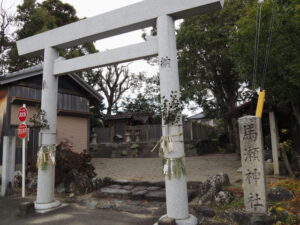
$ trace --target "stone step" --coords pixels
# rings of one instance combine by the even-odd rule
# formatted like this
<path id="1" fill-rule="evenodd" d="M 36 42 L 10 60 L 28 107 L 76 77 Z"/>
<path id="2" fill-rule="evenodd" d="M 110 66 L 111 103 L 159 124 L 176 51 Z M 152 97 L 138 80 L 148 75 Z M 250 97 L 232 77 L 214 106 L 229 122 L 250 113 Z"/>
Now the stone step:
<path id="1" fill-rule="evenodd" d="M 166 196 L 165 189 L 162 188 L 157 186 L 145 187 L 147 186 L 137 186 L 135 187 L 131 185 L 110 185 L 112 186 L 105 187 L 96 192 L 94 192 L 93 197 L 97 198 L 112 197 L 110 198 L 125 199 L 140 200 L 144 199 L 150 201 L 165 202 L 166 200 Z M 190 202 L 196 195 L 198 193 L 194 190 L 188 190 L 188 198 Z"/>
<path id="2" fill-rule="evenodd" d="M 105 187 L 107 188 L 102 188 L 98 191 L 93 193 L 93 197 L 99 198 L 108 197 L 116 198 L 121 199 L 129 199 L 131 195 L 132 192 L 128 190 L 117 188 L 113 188 Z"/>
<path id="3" fill-rule="evenodd" d="M 165 202 L 166 200 L 166 194 L 164 188 L 163 190 L 151 191 L 147 193 L 144 197 L 146 200 L 151 201 Z M 190 201 L 196 196 L 197 192 L 194 190 L 188 190 L 188 201 Z"/>
<path id="4" fill-rule="evenodd" d="M 149 192 L 144 196 L 146 200 L 151 201 L 165 202 L 166 198 L 166 195 L 165 190 L 159 190 L 155 191 L 151 191 Z"/>
<path id="5" fill-rule="evenodd" d="M 121 180 L 113 180 L 112 179 L 111 184 L 125 185 L 142 186 L 146 186 L 148 187 L 153 186 L 157 186 L 163 188 L 165 187 L 165 181 L 152 182 L 148 181 L 139 181 Z M 196 181 L 190 181 L 186 183 L 188 184 L 187 185 L 188 189 L 198 189 L 203 183 L 204 182 Z"/>
<path id="6" fill-rule="evenodd" d="M 163 181 L 154 182 L 144 181 L 137 181 L 121 180 L 113 180 L 112 179 L 111 184 L 124 185 L 142 186 L 146 186 L 148 187 L 152 186 L 165 187 L 165 182 Z"/>

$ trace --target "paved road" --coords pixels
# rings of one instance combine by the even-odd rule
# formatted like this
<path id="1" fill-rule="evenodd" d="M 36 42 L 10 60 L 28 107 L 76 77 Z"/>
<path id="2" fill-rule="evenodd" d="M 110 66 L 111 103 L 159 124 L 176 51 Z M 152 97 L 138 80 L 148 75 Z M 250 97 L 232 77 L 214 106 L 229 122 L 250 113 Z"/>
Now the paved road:
<path id="1" fill-rule="evenodd" d="M 37 214 L 32 216 L 22 217 L 17 216 L 18 210 L 18 206 L 23 200 L 19 198 L 0 198 L 0 224 L 3 225 L 153 225 L 157 220 L 157 218 L 141 216 L 107 210 L 93 209 L 89 209 L 72 204 L 49 213 L 43 214 Z"/>

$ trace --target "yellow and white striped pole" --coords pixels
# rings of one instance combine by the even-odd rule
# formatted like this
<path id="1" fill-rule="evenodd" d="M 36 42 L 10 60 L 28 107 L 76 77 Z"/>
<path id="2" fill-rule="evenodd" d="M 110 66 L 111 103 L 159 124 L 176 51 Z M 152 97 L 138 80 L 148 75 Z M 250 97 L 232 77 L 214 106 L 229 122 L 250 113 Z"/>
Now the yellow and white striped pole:
<path id="1" fill-rule="evenodd" d="M 266 92 L 265 90 L 261 90 L 259 94 L 259 96 L 257 104 L 256 113 L 256 117 L 257 117 L 261 118 L 263 113 L 263 109 L 264 105 Z"/>

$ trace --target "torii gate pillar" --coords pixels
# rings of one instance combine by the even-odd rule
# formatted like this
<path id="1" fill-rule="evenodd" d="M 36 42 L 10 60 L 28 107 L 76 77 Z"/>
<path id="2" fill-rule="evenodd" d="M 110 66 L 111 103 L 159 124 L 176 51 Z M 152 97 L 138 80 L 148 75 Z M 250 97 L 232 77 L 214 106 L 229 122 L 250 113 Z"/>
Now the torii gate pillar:
<path id="1" fill-rule="evenodd" d="M 163 15 L 157 18 L 158 50 L 160 69 L 160 90 L 161 96 L 164 96 L 170 103 L 172 99 L 170 96 L 172 93 L 176 93 L 178 98 L 180 97 L 180 92 L 179 77 L 177 57 L 176 38 L 174 21 L 172 17 L 165 15 Z M 178 225 L 197 225 L 197 219 L 193 215 L 189 215 L 188 208 L 188 201 L 186 175 L 182 175 L 180 178 L 171 177 L 171 179 L 165 176 L 166 196 L 167 214 L 163 217 L 168 217 L 175 218 Z M 165 154 L 164 158 L 174 159 L 184 157 L 184 145 L 183 138 L 182 119 L 180 114 L 180 119 L 177 124 L 167 125 L 163 120 L 163 126 L 162 128 L 163 136 L 172 136 L 174 143 L 174 151 Z"/>
<path id="2" fill-rule="evenodd" d="M 40 145 L 45 146 L 56 146 L 56 132 L 57 110 L 58 81 L 58 77 L 53 75 L 54 64 L 55 60 L 59 57 L 58 51 L 51 47 L 47 47 L 44 51 L 43 79 L 42 84 L 42 89 L 41 110 L 47 113 L 46 115 L 49 127 L 48 129 L 41 129 L 41 141 Z M 39 211 L 47 210 L 58 207 L 60 204 L 60 202 L 54 200 L 55 170 L 55 166 L 49 165 L 45 169 L 39 168 L 38 171 L 37 196 L 35 204 L 35 209 Z"/>

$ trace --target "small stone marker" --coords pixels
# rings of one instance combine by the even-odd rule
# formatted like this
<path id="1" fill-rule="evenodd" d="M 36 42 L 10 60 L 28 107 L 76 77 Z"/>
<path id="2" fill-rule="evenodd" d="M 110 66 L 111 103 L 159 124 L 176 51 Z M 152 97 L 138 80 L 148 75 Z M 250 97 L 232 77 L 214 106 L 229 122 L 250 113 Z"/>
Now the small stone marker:
<path id="1" fill-rule="evenodd" d="M 240 143 L 241 149 L 242 171 L 243 178 L 244 200 L 245 207 L 247 212 L 258 213 L 267 213 L 266 191 L 265 176 L 264 170 L 263 145 L 262 132 L 261 123 L 261 119 L 257 117 L 253 116 L 246 116 L 239 119 L 239 125 Z"/>
<path id="2" fill-rule="evenodd" d="M 35 213 L 34 203 L 32 202 L 24 202 L 20 204 L 19 207 L 19 215 L 21 216 L 25 216 L 30 215 Z"/>
<path id="3" fill-rule="evenodd" d="M 176 222 L 174 218 L 166 217 L 164 217 L 160 219 L 158 223 L 158 225 L 176 225 Z"/>

